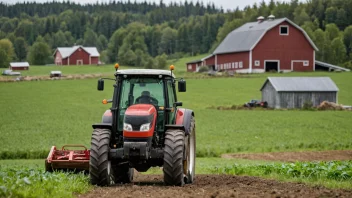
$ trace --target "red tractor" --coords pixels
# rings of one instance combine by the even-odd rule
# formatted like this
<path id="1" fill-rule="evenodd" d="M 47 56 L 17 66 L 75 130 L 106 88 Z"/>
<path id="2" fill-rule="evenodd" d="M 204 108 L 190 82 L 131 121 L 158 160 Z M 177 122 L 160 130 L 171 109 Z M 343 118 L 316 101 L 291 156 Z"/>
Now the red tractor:
<path id="1" fill-rule="evenodd" d="M 177 100 L 176 91 L 176 81 L 178 81 L 178 92 L 186 92 L 186 81 L 182 79 L 176 79 L 172 71 L 174 66 L 170 66 L 171 71 L 163 70 L 147 70 L 143 69 L 117 70 L 115 74 L 114 92 L 112 100 L 104 100 L 103 104 L 112 103 L 111 108 L 104 113 L 101 123 L 93 124 L 93 130 L 90 150 L 78 151 L 57 151 L 54 146 L 46 161 L 47 170 L 58 168 L 70 168 L 74 167 L 89 170 L 91 184 L 101 186 L 108 186 L 115 183 L 130 183 L 133 179 L 134 168 L 140 172 L 146 172 L 149 168 L 158 166 L 163 167 L 165 185 L 173 185 L 182 186 L 186 183 L 192 183 L 195 178 L 196 137 L 194 112 L 188 109 L 178 108 L 183 104 Z M 99 79 L 98 84 L 98 91 L 104 91 L 104 79 Z"/>

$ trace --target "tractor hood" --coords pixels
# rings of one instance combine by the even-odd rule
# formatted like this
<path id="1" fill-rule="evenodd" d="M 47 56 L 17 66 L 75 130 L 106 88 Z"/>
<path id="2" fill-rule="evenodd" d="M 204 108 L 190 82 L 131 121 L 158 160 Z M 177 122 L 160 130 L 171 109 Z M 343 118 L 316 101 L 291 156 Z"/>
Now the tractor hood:
<path id="1" fill-rule="evenodd" d="M 157 114 L 156 108 L 152 105 L 148 104 L 136 104 L 138 105 L 133 105 L 128 108 L 125 113 L 124 119 L 123 134 L 124 137 L 132 137 L 141 138 L 152 137 L 155 127 L 155 122 Z"/>

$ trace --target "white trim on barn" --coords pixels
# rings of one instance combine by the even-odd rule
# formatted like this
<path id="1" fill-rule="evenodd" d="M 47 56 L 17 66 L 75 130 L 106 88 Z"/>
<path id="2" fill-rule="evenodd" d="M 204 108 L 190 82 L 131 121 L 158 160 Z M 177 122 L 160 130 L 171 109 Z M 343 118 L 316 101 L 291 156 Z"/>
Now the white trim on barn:
<path id="1" fill-rule="evenodd" d="M 218 67 L 217 55 L 215 55 L 215 70 L 219 70 Z"/>
<path id="2" fill-rule="evenodd" d="M 280 60 L 264 60 L 264 71 L 266 71 L 266 63 L 269 62 L 277 62 L 278 64 L 278 71 L 276 72 L 280 72 Z"/>
<path id="3" fill-rule="evenodd" d="M 79 59 L 76 61 L 76 65 L 83 65 L 83 59 Z"/>
<path id="4" fill-rule="evenodd" d="M 251 74 L 252 72 L 252 50 L 250 51 L 249 60 L 249 70 Z"/>
<path id="5" fill-rule="evenodd" d="M 315 58 L 316 54 L 315 50 L 313 50 L 313 71 L 317 70 L 315 68 L 315 62 L 316 58 L 315 60 L 316 56 Z"/>

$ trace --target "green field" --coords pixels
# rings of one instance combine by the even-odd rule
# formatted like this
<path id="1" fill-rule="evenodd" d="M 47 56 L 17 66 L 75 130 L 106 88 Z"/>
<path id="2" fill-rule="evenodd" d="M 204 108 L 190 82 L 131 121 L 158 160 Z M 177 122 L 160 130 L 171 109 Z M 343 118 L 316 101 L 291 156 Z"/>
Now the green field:
<path id="1" fill-rule="evenodd" d="M 185 73 L 185 66 L 176 72 L 177 77 L 187 77 L 187 93 L 180 93 L 178 97 L 185 107 L 195 110 L 196 120 L 197 142 L 197 158 L 197 173 L 205 174 L 212 173 L 261 176 L 288 181 L 299 181 L 339 188 L 350 188 L 351 178 L 340 180 L 319 175 L 313 178 L 299 177 L 293 177 L 287 173 L 283 173 L 275 164 L 266 162 L 242 160 L 232 160 L 216 158 L 225 153 L 262 152 L 316 150 L 336 150 L 352 148 L 352 132 L 351 111 L 314 111 L 292 110 L 226 110 L 222 111 L 210 107 L 240 105 L 251 99 L 261 99 L 260 88 L 268 76 L 328 76 L 332 78 L 339 88 L 339 103 L 352 106 L 352 73 L 304 73 L 237 75 L 233 77 L 209 77 L 205 74 Z M 0 173 L 4 179 L 0 181 L 0 193 L 9 188 L 10 184 L 26 186 L 20 191 L 13 190 L 19 196 L 31 194 L 41 194 L 43 189 L 51 189 L 53 185 L 72 180 L 76 182 L 76 187 L 68 190 L 68 194 L 64 194 L 59 190 L 50 192 L 52 197 L 85 192 L 90 189 L 86 176 L 67 175 L 59 173 L 49 176 L 43 173 L 44 167 L 43 162 L 52 144 L 60 147 L 65 144 L 83 144 L 89 147 L 93 123 L 100 122 L 103 112 L 111 106 L 100 103 L 103 99 L 112 97 L 112 81 L 105 81 L 106 88 L 104 92 L 97 92 L 97 79 L 42 81 L 0 83 L 0 121 L 0 159 L 18 159 L 16 160 L 0 160 Z M 114 70 L 109 67 L 90 66 L 86 68 L 80 67 L 65 67 L 70 74 L 78 74 L 81 69 L 86 71 L 81 74 L 98 73 L 112 76 Z M 31 68 L 32 75 L 44 74 L 50 71 L 38 66 Z M 47 177 L 44 188 L 38 188 L 38 182 Z M 178 60 L 179 65 L 195 58 Z M 148 173 L 160 173 L 160 168 L 153 169 Z M 30 178 L 31 185 L 27 184 L 25 178 Z M 350 172 L 351 162 L 347 162 L 349 174 Z M 39 160 L 17 160 L 19 159 L 41 159 Z M 17 180 L 11 177 L 17 174 Z M 271 171 L 267 175 L 266 169 Z"/>
<path id="2" fill-rule="evenodd" d="M 221 111 L 208 108 L 212 106 L 227 106 L 237 104 L 242 104 L 252 98 L 261 98 L 259 89 L 269 74 L 255 75 L 225 78 L 187 79 L 187 93 L 179 93 L 179 100 L 183 102 L 184 106 L 195 111 L 197 127 L 197 155 L 203 157 L 215 157 L 223 153 L 234 152 L 248 152 L 311 150 L 348 149 L 352 148 L 351 118 L 352 112 L 348 111 L 284 111 L 280 110 L 268 111 L 251 111 L 247 110 L 231 111 Z M 23 158 L 43 158 L 52 145 L 61 146 L 65 144 L 77 143 L 89 146 L 92 129 L 91 124 L 99 122 L 104 111 L 110 107 L 101 104 L 102 99 L 112 97 L 112 87 L 107 80 L 105 92 L 96 92 L 96 79 L 89 79 L 85 80 L 73 80 L 7 83 L 0 83 L 1 99 L 0 104 L 1 112 L 0 116 L 1 122 L 0 126 L 1 138 L 0 159 Z M 331 76 L 339 88 L 339 102 L 348 105 L 352 104 L 352 73 L 291 73 L 283 76 L 302 75 Z"/>

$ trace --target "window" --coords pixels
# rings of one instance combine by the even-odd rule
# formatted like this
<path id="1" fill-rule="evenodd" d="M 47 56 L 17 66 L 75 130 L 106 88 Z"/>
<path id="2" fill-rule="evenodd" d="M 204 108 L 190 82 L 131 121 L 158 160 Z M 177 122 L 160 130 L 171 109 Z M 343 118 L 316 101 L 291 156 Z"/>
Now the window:
<path id="1" fill-rule="evenodd" d="M 243 68 L 243 62 L 239 62 L 239 68 Z"/>
<path id="2" fill-rule="evenodd" d="M 222 63 L 221 65 L 221 69 L 224 69 L 224 65 Z"/>
<path id="3" fill-rule="evenodd" d="M 238 62 L 235 62 L 235 68 L 238 68 Z"/>
<path id="4" fill-rule="evenodd" d="M 255 66 L 260 66 L 260 61 L 258 60 L 255 61 Z"/>
<path id="5" fill-rule="evenodd" d="M 303 64 L 303 66 L 309 66 L 309 61 L 304 61 Z"/>
<path id="6" fill-rule="evenodd" d="M 233 70 L 235 67 L 235 63 L 233 61 L 232 66 Z"/>
<path id="7" fill-rule="evenodd" d="M 289 26 L 285 25 L 281 25 L 283 26 L 280 26 L 280 35 L 289 35 Z"/>
<path id="8" fill-rule="evenodd" d="M 192 65 L 188 65 L 188 69 L 191 70 L 192 69 Z"/>

